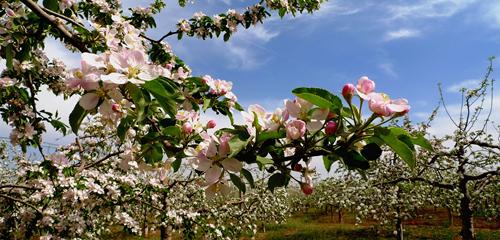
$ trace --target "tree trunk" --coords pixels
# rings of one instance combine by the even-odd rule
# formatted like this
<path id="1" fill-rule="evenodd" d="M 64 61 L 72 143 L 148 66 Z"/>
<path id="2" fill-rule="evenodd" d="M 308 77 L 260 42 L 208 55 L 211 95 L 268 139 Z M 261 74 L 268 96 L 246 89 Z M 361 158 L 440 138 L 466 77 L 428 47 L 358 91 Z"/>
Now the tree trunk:
<path id="1" fill-rule="evenodd" d="M 397 220 L 396 224 L 397 234 L 397 240 L 403 240 L 404 238 L 403 227 L 403 223 L 401 217 L 398 217 Z"/>
<path id="2" fill-rule="evenodd" d="M 396 222 L 397 240 L 402 240 L 404 239 L 403 226 L 403 222 L 402 220 L 400 207 L 397 207 L 397 215 L 398 213 L 396 220 L 397 220 Z M 399 196 L 399 190 L 398 192 L 398 198 Z"/>
<path id="3" fill-rule="evenodd" d="M 340 207 L 338 210 L 338 219 L 339 223 L 342 223 L 342 210 Z"/>
<path id="4" fill-rule="evenodd" d="M 451 208 L 447 208 L 448 213 L 448 217 L 449 227 L 451 228 L 453 225 L 453 217 Z"/>
<path id="5" fill-rule="evenodd" d="M 462 193 L 462 197 L 460 200 L 460 215 L 462 223 L 461 235 L 463 239 L 464 240 L 474 240 L 475 238 L 473 223 L 473 218 L 472 214 L 473 214 L 470 203 L 471 201 L 469 193 L 467 189 L 467 181 L 463 179 L 462 179 L 459 184 L 459 188 L 461 193 Z"/>

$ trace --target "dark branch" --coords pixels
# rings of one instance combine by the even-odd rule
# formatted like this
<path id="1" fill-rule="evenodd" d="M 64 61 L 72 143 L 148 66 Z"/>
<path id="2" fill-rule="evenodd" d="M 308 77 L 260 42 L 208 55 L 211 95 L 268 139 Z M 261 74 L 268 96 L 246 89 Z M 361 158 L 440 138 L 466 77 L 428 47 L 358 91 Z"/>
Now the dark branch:
<path id="1" fill-rule="evenodd" d="M 378 184 L 376 185 L 391 185 L 399 183 L 399 182 L 408 181 L 413 182 L 411 181 L 418 182 L 423 182 L 431 185 L 437 187 L 451 190 L 455 188 L 455 186 L 451 184 L 447 184 L 439 182 L 426 179 L 421 177 L 403 178 L 402 177 L 391 181 Z"/>
<path id="2" fill-rule="evenodd" d="M 88 52 L 88 50 L 83 42 L 82 42 L 74 35 L 67 29 L 65 25 L 59 22 L 57 18 L 51 15 L 50 15 L 45 11 L 35 2 L 31 0 L 20 0 L 38 16 L 46 20 L 54 27 L 58 29 L 65 40 L 76 48 L 82 52 Z"/>
<path id="3" fill-rule="evenodd" d="M 11 184 L 8 184 L 4 185 L 0 185 L 0 189 L 5 188 L 19 188 L 31 190 L 41 190 L 40 188 L 32 187 L 33 186 L 17 185 Z"/>
<path id="4" fill-rule="evenodd" d="M 492 176 L 496 176 L 500 175 L 500 171 L 498 169 L 494 171 L 490 171 L 482 173 L 483 174 L 472 176 L 474 175 L 464 175 L 465 180 L 479 180 L 487 177 L 491 175 Z"/>
<path id="5" fill-rule="evenodd" d="M 35 210 L 40 214 L 42 214 L 42 212 L 37 208 L 33 205 L 24 201 L 7 195 L 1 194 L 0 193 L 0 197 L 1 197 L 12 200 L 13 201 L 18 202 L 29 207 L 30 207 Z"/>
<path id="6" fill-rule="evenodd" d="M 476 145 L 482 147 L 498 149 L 500 150 L 500 145 L 494 145 L 486 142 L 482 142 L 477 140 L 472 140 L 470 143 L 474 145 Z"/>
<path id="7" fill-rule="evenodd" d="M 116 156 L 124 152 L 122 149 L 121 151 L 120 151 L 113 153 L 109 154 L 101 159 L 90 164 L 84 167 L 84 169 L 88 169 L 100 164 L 101 163 L 112 157 Z"/>

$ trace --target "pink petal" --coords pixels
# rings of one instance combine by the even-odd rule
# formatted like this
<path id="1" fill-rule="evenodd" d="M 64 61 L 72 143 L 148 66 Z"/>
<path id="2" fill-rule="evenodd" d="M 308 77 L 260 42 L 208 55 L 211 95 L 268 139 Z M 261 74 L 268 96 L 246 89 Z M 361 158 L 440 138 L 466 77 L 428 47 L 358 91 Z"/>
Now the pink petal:
<path id="1" fill-rule="evenodd" d="M 210 185 L 216 183 L 219 179 L 221 176 L 222 170 L 223 169 L 215 165 L 212 165 L 205 173 L 205 179 L 207 183 L 208 184 Z"/>

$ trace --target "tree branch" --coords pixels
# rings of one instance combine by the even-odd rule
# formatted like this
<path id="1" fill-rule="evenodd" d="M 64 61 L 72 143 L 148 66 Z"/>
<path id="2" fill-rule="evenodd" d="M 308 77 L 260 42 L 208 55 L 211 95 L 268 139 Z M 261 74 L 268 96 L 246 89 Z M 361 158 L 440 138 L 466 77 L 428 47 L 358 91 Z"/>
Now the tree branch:
<path id="1" fill-rule="evenodd" d="M 13 201 L 18 202 L 29 207 L 30 207 L 35 210 L 40 214 L 42 214 L 42 212 L 37 208 L 33 205 L 24 201 L 7 195 L 1 194 L 0 193 L 0 197 L 1 197 L 12 200 Z"/>
<path id="2" fill-rule="evenodd" d="M 83 169 L 88 169 L 93 167 L 105 161 L 110 158 L 118 155 L 124 152 L 123 150 L 113 153 L 111 153 L 101 159 L 90 164 L 84 167 Z"/>
<path id="3" fill-rule="evenodd" d="M 28 186 L 22 185 L 7 184 L 5 185 L 0 185 L 0 189 L 5 188 L 21 188 L 31 190 L 41 190 L 40 188 Z"/>
<path id="4" fill-rule="evenodd" d="M 497 176 L 500 175 L 500 171 L 498 169 L 494 171 L 490 171 L 482 173 L 483 174 L 472 176 L 474 175 L 464 175 L 464 179 L 467 180 L 479 180 L 487 177 L 491 175 L 493 176 Z"/>
<path id="5" fill-rule="evenodd" d="M 433 186 L 446 189 L 450 189 L 451 190 L 455 188 L 455 186 L 451 184 L 447 184 L 439 182 L 426 179 L 421 177 L 403 178 L 402 177 L 391 181 L 378 184 L 376 185 L 385 185 L 389 184 L 390 185 L 405 181 L 407 181 L 424 182 Z"/>
<path id="6" fill-rule="evenodd" d="M 21 0 L 22 4 L 23 3 L 29 8 L 38 16 L 46 20 L 54 27 L 59 30 L 65 40 L 83 53 L 84 52 L 88 52 L 88 50 L 83 42 L 82 42 L 66 28 L 64 24 L 60 23 L 57 18 L 51 15 L 50 15 L 45 11 L 35 2 L 31 0 Z"/>
<path id="7" fill-rule="evenodd" d="M 491 148 L 500 150 L 500 145 L 494 145 L 489 143 L 476 140 L 473 140 L 469 143 L 475 145 L 482 147 Z"/>

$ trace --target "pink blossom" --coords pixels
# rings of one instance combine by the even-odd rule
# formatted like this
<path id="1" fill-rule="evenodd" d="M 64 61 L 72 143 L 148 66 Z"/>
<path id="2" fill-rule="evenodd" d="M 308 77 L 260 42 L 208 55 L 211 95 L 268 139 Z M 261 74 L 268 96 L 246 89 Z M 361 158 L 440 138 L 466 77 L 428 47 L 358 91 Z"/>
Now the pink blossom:
<path id="1" fill-rule="evenodd" d="M 392 110 L 393 111 L 399 114 L 403 115 L 409 112 L 410 108 L 410 107 L 407 100 L 403 98 L 398 99 L 392 100 L 391 101 L 389 105 L 389 106 Z"/>
<path id="2" fill-rule="evenodd" d="M 146 61 L 146 55 L 143 51 L 132 49 L 123 49 L 119 52 L 114 52 L 110 54 L 109 59 L 110 64 L 116 72 L 110 73 L 101 77 L 101 80 L 107 83 L 122 84 L 129 82 L 136 84 L 141 84 L 145 81 L 154 80 L 159 76 L 158 71 L 152 68 Z"/>
<path id="3" fill-rule="evenodd" d="M 97 89 L 99 85 L 100 75 L 102 71 L 100 69 L 104 68 L 105 66 L 103 57 L 99 55 L 88 53 L 84 53 L 80 56 L 82 57 L 81 64 L 81 69 L 74 69 L 70 71 L 70 76 L 67 80 L 67 85 L 71 88 L 75 89 L 76 88 L 81 88 L 85 90 L 92 90 Z"/>
<path id="4" fill-rule="evenodd" d="M 297 118 L 306 119 L 309 111 L 312 107 L 313 105 L 307 101 L 300 98 L 296 98 L 296 99 L 292 101 L 290 100 L 285 100 L 285 106 L 286 110 L 290 116 Z"/>
<path id="5" fill-rule="evenodd" d="M 14 85 L 14 80 L 8 77 L 2 77 L 4 78 L 0 78 L 0 88 L 3 88 L 8 87 Z"/>
<path id="6" fill-rule="evenodd" d="M 286 135 L 288 139 L 295 140 L 300 138 L 303 137 L 306 131 L 306 124 L 304 121 L 296 119 L 289 122 L 286 126 Z"/>
<path id="7" fill-rule="evenodd" d="M 368 94 L 372 93 L 375 89 L 375 85 L 374 81 L 370 80 L 368 77 L 364 76 L 358 80 L 357 89 L 356 89 L 358 94 L 361 98 L 365 100 L 369 100 Z"/>

